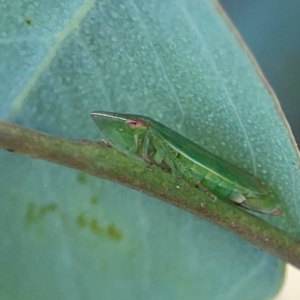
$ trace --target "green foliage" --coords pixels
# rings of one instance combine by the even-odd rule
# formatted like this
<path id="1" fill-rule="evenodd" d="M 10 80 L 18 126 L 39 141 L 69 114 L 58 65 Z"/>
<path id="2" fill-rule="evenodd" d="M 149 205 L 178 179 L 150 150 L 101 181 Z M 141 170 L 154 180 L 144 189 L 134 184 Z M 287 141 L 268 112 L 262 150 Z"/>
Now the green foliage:
<path id="1" fill-rule="evenodd" d="M 247 56 L 238 44 L 211 2 L 207 0 L 161 1 L 123 1 L 104 2 L 94 1 L 41 1 L 25 5 L 20 2 L 0 2 L 2 43 L 0 47 L 2 100 L 0 104 L 0 116 L 23 125 L 54 134 L 76 138 L 101 138 L 89 115 L 92 110 L 108 110 L 147 115 L 185 135 L 210 151 L 259 177 L 280 194 L 285 212 L 283 216 L 270 219 L 271 222 L 297 236 L 299 235 L 299 180 L 298 159 L 273 100 L 261 81 Z M 176 208 L 132 190 L 51 164 L 8 153 L 1 152 L 0 199 L 0 232 L 2 243 L 0 250 L 0 294 L 2 299 L 100 299 L 208 299 L 266 299 L 277 291 L 282 281 L 283 263 L 231 234 Z"/>

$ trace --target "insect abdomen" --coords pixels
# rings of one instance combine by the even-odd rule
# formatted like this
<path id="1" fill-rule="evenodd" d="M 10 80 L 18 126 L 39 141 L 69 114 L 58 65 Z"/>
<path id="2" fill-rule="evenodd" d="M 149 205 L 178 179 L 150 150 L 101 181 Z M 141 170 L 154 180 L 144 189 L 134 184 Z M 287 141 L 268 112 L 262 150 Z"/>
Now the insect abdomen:
<path id="1" fill-rule="evenodd" d="M 246 193 L 246 190 L 240 187 L 235 183 L 221 177 L 220 175 L 192 162 L 187 158 L 179 154 L 177 157 L 181 164 L 183 164 L 186 166 L 185 175 L 186 179 L 190 181 L 195 185 L 202 185 L 219 198 L 224 199 L 233 195 L 237 198 L 240 193 L 242 199 L 244 200 L 243 194 Z M 235 202 L 239 200 L 237 199 Z"/>
<path id="2" fill-rule="evenodd" d="M 163 164 L 167 165 L 175 176 L 179 175 L 181 177 L 191 184 L 203 190 L 207 190 L 209 191 L 220 199 L 226 199 L 239 204 L 245 202 L 247 197 L 258 198 L 262 194 L 257 191 L 246 187 L 239 181 L 235 180 L 234 181 L 229 178 L 223 176 L 218 172 L 218 168 L 214 169 L 211 169 L 206 166 L 191 159 L 173 147 L 170 143 L 166 143 L 163 139 L 158 138 L 154 134 L 151 139 L 153 146 L 156 150 L 152 158 L 161 168 Z M 158 155 L 160 159 L 157 158 Z M 157 153 L 161 154 L 157 155 Z"/>

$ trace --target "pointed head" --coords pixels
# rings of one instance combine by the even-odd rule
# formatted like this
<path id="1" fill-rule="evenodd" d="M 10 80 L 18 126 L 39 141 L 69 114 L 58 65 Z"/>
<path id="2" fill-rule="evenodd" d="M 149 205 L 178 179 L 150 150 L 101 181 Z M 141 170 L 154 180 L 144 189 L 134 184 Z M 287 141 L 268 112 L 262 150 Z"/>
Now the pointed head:
<path id="1" fill-rule="evenodd" d="M 148 125 L 146 120 L 142 116 L 108 112 L 100 111 L 96 111 L 91 113 L 92 118 L 96 124 L 100 129 L 108 140 L 110 142 L 117 148 L 122 151 L 128 153 L 135 153 L 137 150 L 145 135 Z"/>

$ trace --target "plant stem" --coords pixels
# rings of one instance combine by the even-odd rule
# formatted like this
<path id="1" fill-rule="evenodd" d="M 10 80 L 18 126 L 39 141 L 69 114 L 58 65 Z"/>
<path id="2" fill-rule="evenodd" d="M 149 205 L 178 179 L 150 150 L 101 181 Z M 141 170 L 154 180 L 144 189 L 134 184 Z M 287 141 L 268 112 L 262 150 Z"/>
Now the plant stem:
<path id="1" fill-rule="evenodd" d="M 166 172 L 154 166 L 150 168 L 142 161 L 125 155 L 101 142 L 95 142 L 83 140 L 72 140 L 45 134 L 16 125 L 0 121 L 0 147 L 10 151 L 24 154 L 75 169 L 97 177 L 116 182 L 162 200 L 232 232 L 249 242 L 275 256 L 300 268 L 300 242 L 290 237 L 287 233 L 252 215 L 234 206 L 219 200 L 215 202 L 206 194 L 195 188 L 190 186 Z"/>

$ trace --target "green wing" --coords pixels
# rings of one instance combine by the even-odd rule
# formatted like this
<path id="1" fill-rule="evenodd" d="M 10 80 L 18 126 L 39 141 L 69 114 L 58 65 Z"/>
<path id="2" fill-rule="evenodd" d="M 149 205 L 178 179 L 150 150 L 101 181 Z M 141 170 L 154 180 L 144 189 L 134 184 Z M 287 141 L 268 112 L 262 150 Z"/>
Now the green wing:
<path id="1" fill-rule="evenodd" d="M 162 124 L 149 118 L 142 117 L 147 121 L 153 129 L 157 135 L 158 135 L 173 147 L 176 151 L 185 156 L 195 163 L 206 169 L 210 172 L 215 173 L 219 176 L 225 180 L 229 180 L 256 193 L 262 194 L 266 194 L 268 191 L 266 187 L 262 185 L 260 181 L 245 171 L 229 163 L 214 155 L 190 140 Z"/>

